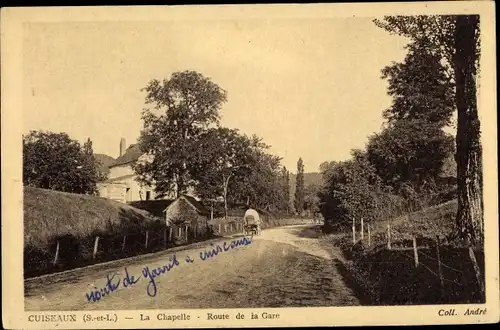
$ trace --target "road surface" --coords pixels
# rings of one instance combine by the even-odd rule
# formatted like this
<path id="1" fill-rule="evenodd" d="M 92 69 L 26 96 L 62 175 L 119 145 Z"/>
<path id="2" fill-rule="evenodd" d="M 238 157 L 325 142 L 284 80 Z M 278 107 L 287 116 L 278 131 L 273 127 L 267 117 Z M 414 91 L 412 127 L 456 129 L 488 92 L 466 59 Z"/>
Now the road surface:
<path id="1" fill-rule="evenodd" d="M 319 226 L 303 225 L 264 230 L 260 236 L 254 237 L 250 244 L 231 247 L 231 242 L 242 238 L 226 238 L 211 245 L 191 247 L 174 253 L 179 264 L 171 260 L 174 252 L 163 252 L 81 269 L 60 274 L 46 276 L 25 281 L 25 310 L 100 310 L 214 308 L 336 306 L 359 305 L 359 301 L 345 283 L 336 266 L 336 261 L 342 258 L 339 251 L 320 237 Z M 170 269 L 155 277 L 156 294 L 152 296 L 154 289 L 149 277 L 143 275 L 144 267 L 148 267 L 151 272 L 165 265 L 171 265 Z M 212 249 L 219 245 L 222 251 L 210 258 L 201 259 L 200 252 Z M 105 295 L 95 302 L 87 298 L 87 294 L 105 287 Z M 125 266 L 129 275 L 136 277 L 131 282 L 137 282 L 124 287 Z M 189 263 L 185 262 L 187 255 L 194 261 Z M 108 285 L 107 275 L 112 278 Z"/>

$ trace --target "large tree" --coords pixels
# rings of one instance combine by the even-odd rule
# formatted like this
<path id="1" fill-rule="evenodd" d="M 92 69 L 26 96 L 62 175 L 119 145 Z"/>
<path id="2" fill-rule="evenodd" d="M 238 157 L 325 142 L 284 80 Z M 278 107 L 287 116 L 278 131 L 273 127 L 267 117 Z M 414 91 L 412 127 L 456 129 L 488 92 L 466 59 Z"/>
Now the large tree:
<path id="1" fill-rule="evenodd" d="M 310 183 L 305 187 L 304 208 L 306 210 L 313 212 L 313 214 L 315 214 L 320 211 L 319 210 L 320 201 L 319 199 L 319 195 L 321 188 L 320 184 Z"/>
<path id="2" fill-rule="evenodd" d="M 281 158 L 269 154 L 263 150 L 258 150 L 254 155 L 255 161 L 248 174 L 232 182 L 233 186 L 229 188 L 234 192 L 232 197 L 237 201 L 245 201 L 249 200 L 251 204 L 259 208 L 274 212 L 281 211 L 286 203 L 285 196 L 283 193 L 281 171 Z"/>
<path id="3" fill-rule="evenodd" d="M 459 235 L 473 244 L 483 243 L 482 168 L 482 151 L 480 141 L 480 125 L 478 114 L 476 95 L 476 85 L 478 56 L 479 16 L 457 16 L 454 39 L 455 51 L 454 64 L 456 84 L 456 101 L 458 112 L 458 120 L 456 141 L 457 147 L 457 167 L 459 207 L 457 217 L 457 224 L 459 228 Z"/>
<path id="4" fill-rule="evenodd" d="M 142 116 L 144 123 L 139 142 L 142 151 L 151 156 L 148 161 L 136 163 L 135 170 L 141 182 L 149 184 L 154 183 L 156 192 L 160 194 L 174 190 L 178 196 L 184 193 L 189 186 L 193 184 L 191 173 L 195 170 L 194 163 L 190 161 L 193 149 L 197 148 L 200 135 L 209 128 L 217 125 L 220 117 L 219 111 L 226 100 L 226 92 L 208 78 L 199 73 L 192 71 L 175 72 L 171 77 L 162 81 L 154 79 L 143 89 L 146 93 L 146 103 L 152 106 L 144 110 Z"/>
<path id="5" fill-rule="evenodd" d="M 352 159 L 346 161 L 325 163 L 321 165 L 324 181 L 323 188 L 319 190 L 319 208 L 325 220 L 325 230 L 329 231 L 352 225 L 353 218 L 358 222 L 362 217 L 365 222 L 375 221 L 400 214 L 404 206 L 402 198 L 392 194 L 392 188 L 385 185 L 368 158 L 367 153 L 361 150 L 351 150 Z"/>
<path id="6" fill-rule="evenodd" d="M 441 128 L 439 123 L 434 123 L 421 119 L 419 120 L 399 120 L 381 132 L 370 137 L 366 150 L 368 158 L 385 184 L 390 185 L 398 191 L 402 185 L 411 184 L 415 186 L 420 186 L 425 182 L 431 181 L 438 177 L 447 157 L 453 150 L 453 137 L 445 133 Z"/>
<path id="7" fill-rule="evenodd" d="M 72 139 L 65 133 L 61 133 L 38 131 L 32 131 L 27 135 L 23 137 L 23 185 L 66 192 L 82 194 L 96 194 L 96 183 L 104 178 L 102 173 L 99 173 L 97 163 L 94 156 L 90 139 L 84 144 L 83 149 L 78 141 Z"/>
<path id="8" fill-rule="evenodd" d="M 436 125 L 443 126 L 449 125 L 451 121 L 451 117 L 454 110 L 454 86 L 447 75 L 445 66 L 441 62 L 441 56 L 425 47 L 409 47 L 405 60 L 401 63 L 395 63 L 382 69 L 382 78 L 388 80 L 388 94 L 393 97 L 392 105 L 384 111 L 384 117 L 391 123 L 402 120 L 418 120 Z"/>
<path id="9" fill-rule="evenodd" d="M 294 202 L 295 210 L 298 212 L 299 216 L 302 212 L 304 208 L 305 193 L 304 178 L 304 166 L 302 158 L 299 158 L 298 162 L 297 163 L 297 170 L 296 185 Z"/>
<path id="10" fill-rule="evenodd" d="M 410 41 L 409 47 L 419 48 L 424 47 L 441 56 L 442 62 L 445 66 L 448 78 L 455 86 L 454 100 L 458 114 L 456 142 L 457 177 L 458 187 L 457 235 L 472 245 L 483 242 L 483 217 L 481 148 L 480 143 L 480 126 L 477 109 L 476 80 L 479 69 L 480 39 L 479 16 L 475 15 L 443 16 L 389 16 L 381 20 L 375 20 L 375 24 L 390 32 L 407 37 Z"/>
<path id="11" fill-rule="evenodd" d="M 244 135 L 239 134 L 237 130 L 219 127 L 211 129 L 200 135 L 198 142 L 194 147 L 192 151 L 191 177 L 195 180 L 195 188 L 197 195 L 203 198 L 215 199 L 222 196 L 224 200 L 224 206 L 227 217 L 227 208 L 228 196 L 231 182 L 235 180 L 239 180 L 243 177 L 249 175 L 256 162 L 255 154 L 256 150 L 259 146 L 252 143 L 251 139 Z"/>

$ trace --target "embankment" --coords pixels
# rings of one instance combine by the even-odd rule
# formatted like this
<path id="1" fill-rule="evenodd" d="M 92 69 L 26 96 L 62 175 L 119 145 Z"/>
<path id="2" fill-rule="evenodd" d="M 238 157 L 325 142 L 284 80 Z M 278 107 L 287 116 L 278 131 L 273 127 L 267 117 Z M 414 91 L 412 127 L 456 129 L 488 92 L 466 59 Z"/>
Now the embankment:
<path id="1" fill-rule="evenodd" d="M 450 239 L 451 235 L 453 216 L 456 212 L 456 201 L 454 201 L 411 214 L 400 221 L 394 222 L 390 229 L 393 239 L 389 249 L 385 224 L 370 237 L 370 246 L 366 232 L 362 241 L 358 231 L 356 244 L 352 244 L 352 233 L 337 237 L 331 242 L 342 249 L 345 259 L 340 266 L 345 278 L 358 293 L 364 297 L 364 305 L 401 305 L 479 303 L 484 301 L 477 281 L 473 263 L 469 254 L 469 249 Z M 484 249 L 475 249 L 474 253 L 482 275 L 484 273 Z M 415 250 L 412 237 L 415 237 Z"/>

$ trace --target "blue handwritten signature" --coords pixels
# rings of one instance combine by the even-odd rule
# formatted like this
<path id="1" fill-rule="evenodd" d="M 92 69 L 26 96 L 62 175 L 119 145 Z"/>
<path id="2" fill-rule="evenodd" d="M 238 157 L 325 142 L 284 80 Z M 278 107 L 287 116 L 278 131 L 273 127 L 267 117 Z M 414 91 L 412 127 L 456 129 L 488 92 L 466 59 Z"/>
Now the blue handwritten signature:
<path id="1" fill-rule="evenodd" d="M 152 269 L 148 266 L 143 267 L 142 276 L 137 278 L 129 272 L 125 266 L 124 271 L 125 275 L 121 279 L 117 273 L 106 276 L 106 283 L 104 287 L 100 288 L 95 287 L 92 291 L 86 294 L 86 298 L 88 302 L 97 302 L 119 289 L 120 285 L 126 288 L 138 283 L 142 278 L 146 278 L 148 281 L 147 289 L 146 289 L 148 296 L 155 297 L 157 293 L 156 278 L 171 271 L 175 267 L 181 266 L 175 254 L 169 259 L 169 263 L 160 267 L 152 268 Z M 244 237 L 243 238 L 231 241 L 231 243 L 224 242 L 222 246 L 218 245 L 215 246 L 211 249 L 200 252 L 200 260 L 205 261 L 215 257 L 222 252 L 231 250 L 240 246 L 245 246 L 252 243 L 251 239 Z M 185 259 L 186 264 L 192 264 L 195 260 L 191 259 L 188 255 Z"/>

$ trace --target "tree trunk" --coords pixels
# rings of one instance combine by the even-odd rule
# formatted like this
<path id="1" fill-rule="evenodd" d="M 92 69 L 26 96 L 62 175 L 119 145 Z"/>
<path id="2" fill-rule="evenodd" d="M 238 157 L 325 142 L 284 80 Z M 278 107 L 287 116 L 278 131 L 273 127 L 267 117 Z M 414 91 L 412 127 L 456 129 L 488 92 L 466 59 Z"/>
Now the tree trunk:
<path id="1" fill-rule="evenodd" d="M 476 40 L 478 30 L 479 16 L 465 16 L 461 15 L 456 18 L 455 39 L 455 47 L 456 51 L 454 65 L 456 80 L 456 104 L 458 112 L 458 122 L 456 139 L 457 151 L 456 155 L 457 167 L 458 209 L 456 221 L 458 229 L 458 237 L 464 239 L 472 246 L 483 243 L 483 220 L 481 166 L 480 125 L 478 115 L 476 93 L 476 63 L 477 59 Z"/>
<path id="2" fill-rule="evenodd" d="M 227 219 L 227 193 L 228 187 L 227 189 L 227 184 L 229 180 L 229 178 L 226 180 L 225 176 L 223 176 L 223 185 L 224 203 L 225 219 Z"/>

